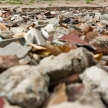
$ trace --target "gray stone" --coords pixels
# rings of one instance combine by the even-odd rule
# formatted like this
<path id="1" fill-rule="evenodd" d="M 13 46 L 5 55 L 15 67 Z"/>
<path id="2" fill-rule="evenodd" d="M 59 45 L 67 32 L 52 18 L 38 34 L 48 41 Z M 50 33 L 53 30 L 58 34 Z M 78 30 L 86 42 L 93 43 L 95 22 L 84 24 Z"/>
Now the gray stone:
<path id="1" fill-rule="evenodd" d="M 20 106 L 24 108 L 38 108 L 42 103 L 48 95 L 49 94 L 47 88 L 48 90 L 49 81 L 49 77 L 45 74 L 41 73 L 38 71 L 37 70 L 36 66 L 22 65 L 24 66 L 16 66 L 9 69 L 2 74 L 0 76 L 0 96 L 7 98 L 12 104 L 15 104 Z"/>
<path id="2" fill-rule="evenodd" d="M 82 80 L 84 85 L 89 85 L 87 86 L 95 92 L 100 93 L 103 99 L 106 103 L 108 106 L 108 73 L 103 70 L 100 68 L 96 66 L 92 66 L 94 67 L 88 68 L 86 69 L 83 74 L 80 75 L 80 77 Z"/>
<path id="3" fill-rule="evenodd" d="M 90 90 L 88 86 L 85 86 L 81 84 L 70 84 L 72 85 L 68 85 L 67 88 L 67 93 L 69 100 L 69 102 L 61 103 L 55 106 L 52 106 L 52 105 L 47 108 L 106 108 L 102 101 L 100 96 L 99 93 L 96 93 L 92 92 L 91 88 Z M 71 98 L 73 100 L 70 100 L 70 96 Z"/>
<path id="4" fill-rule="evenodd" d="M 45 72 L 45 73 L 49 74 L 49 75 L 51 79 L 51 81 L 61 80 L 60 79 L 60 78 L 64 78 L 65 77 L 76 73 L 80 73 L 83 72 L 84 69 L 91 66 L 96 64 L 96 62 L 93 57 L 93 54 L 87 50 L 83 48 L 79 48 L 75 50 L 72 50 L 68 53 L 63 53 L 57 56 L 58 57 L 52 56 L 46 57 L 45 59 L 41 60 L 40 65 L 38 67 L 39 71 Z"/>
<path id="5" fill-rule="evenodd" d="M 22 46 L 21 44 L 14 42 L 11 43 L 2 49 L 0 51 L 0 55 L 4 56 L 11 55 L 15 55 L 19 58 L 21 58 L 25 56 L 26 54 L 27 56 L 27 54 L 31 49 L 31 47 L 26 46 Z"/>
<path id="6" fill-rule="evenodd" d="M 14 34 L 12 31 L 6 30 L 8 31 L 0 31 L 0 36 L 5 39 L 7 39 L 11 38 Z"/>
<path id="7" fill-rule="evenodd" d="M 27 32 L 24 36 L 25 40 L 26 40 L 26 44 L 35 43 L 37 43 L 39 45 L 44 45 L 46 41 L 44 37 L 42 36 L 41 32 L 37 30 L 34 28 L 33 28 Z"/>
<path id="8" fill-rule="evenodd" d="M 50 108 L 97 108 L 94 106 L 88 105 L 84 105 L 77 102 L 66 102 L 53 106 L 47 107 Z M 99 108 L 106 108 L 104 107 L 96 107 Z"/>
<path id="9" fill-rule="evenodd" d="M 14 34 L 24 32 L 27 30 L 25 28 L 20 26 L 21 27 L 13 27 L 10 29 Z"/>
<path id="10" fill-rule="evenodd" d="M 19 60 L 19 63 L 25 65 L 31 62 L 31 59 L 28 55 L 23 58 Z"/>

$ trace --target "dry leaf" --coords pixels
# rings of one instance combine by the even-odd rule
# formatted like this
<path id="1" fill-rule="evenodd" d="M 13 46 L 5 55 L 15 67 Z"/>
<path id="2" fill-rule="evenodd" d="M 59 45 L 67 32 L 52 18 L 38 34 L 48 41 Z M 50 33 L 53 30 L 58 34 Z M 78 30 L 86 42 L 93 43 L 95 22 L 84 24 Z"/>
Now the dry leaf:
<path id="1" fill-rule="evenodd" d="M 8 21 L 12 19 L 9 17 L 6 18 L 4 18 L 4 21 Z"/>
<path id="2" fill-rule="evenodd" d="M 54 94 L 53 92 L 50 97 L 46 100 L 43 106 L 43 108 L 47 108 L 49 106 L 60 104 L 60 103 L 68 101 L 68 97 L 66 93 L 66 87 L 65 83 L 63 83 L 59 84 L 54 90 Z"/>
<path id="3" fill-rule="evenodd" d="M 40 56 L 45 57 L 51 54 L 52 53 L 47 50 L 39 50 L 35 52 L 37 53 L 35 54 L 42 55 Z"/>
<path id="4" fill-rule="evenodd" d="M 74 34 L 76 36 L 81 37 L 81 33 L 76 30 L 72 30 L 69 34 Z"/>
<path id="5" fill-rule="evenodd" d="M 19 38 L 23 37 L 26 33 L 22 32 L 23 33 L 17 33 L 11 37 L 15 38 Z"/>
<path id="6" fill-rule="evenodd" d="M 76 49 L 78 47 L 71 41 L 67 41 L 64 45 L 60 46 L 55 46 L 50 44 L 46 44 L 45 47 L 47 50 L 51 52 L 51 54 L 55 55 L 56 56 L 62 53 L 66 53 L 70 51 L 72 49 Z"/>
<path id="7" fill-rule="evenodd" d="M 86 35 L 87 33 L 93 31 L 93 28 L 89 26 L 86 26 L 82 31 L 82 33 Z"/>
<path id="8" fill-rule="evenodd" d="M 34 44 L 30 43 L 32 44 L 28 44 L 33 47 L 33 51 L 40 50 L 46 50 L 46 48 L 41 46 L 39 46 L 35 44 Z"/>
<path id="9" fill-rule="evenodd" d="M 4 25 L 4 24 L 0 22 L 0 30 L 4 31 L 9 29 Z"/>
<path id="10" fill-rule="evenodd" d="M 50 44 L 46 44 L 45 47 L 49 52 L 52 52 L 50 53 L 56 56 L 62 53 L 62 51 L 56 46 L 54 46 Z"/>
<path id="11" fill-rule="evenodd" d="M 91 40 L 99 36 L 100 35 L 96 32 L 92 31 L 93 32 L 88 32 L 86 35 L 84 40 L 87 42 L 93 41 Z"/>
<path id="12" fill-rule="evenodd" d="M 63 27 L 67 29 L 69 28 L 65 25 L 61 23 L 60 26 L 61 27 Z"/>
<path id="13" fill-rule="evenodd" d="M 58 47 L 61 51 L 66 53 L 70 51 L 72 49 L 64 45 L 62 46 L 58 46 Z"/>
<path id="14" fill-rule="evenodd" d="M 97 61 L 101 61 L 100 60 L 103 56 L 103 54 L 96 54 L 95 56 L 94 54 L 94 59 L 96 59 Z"/>

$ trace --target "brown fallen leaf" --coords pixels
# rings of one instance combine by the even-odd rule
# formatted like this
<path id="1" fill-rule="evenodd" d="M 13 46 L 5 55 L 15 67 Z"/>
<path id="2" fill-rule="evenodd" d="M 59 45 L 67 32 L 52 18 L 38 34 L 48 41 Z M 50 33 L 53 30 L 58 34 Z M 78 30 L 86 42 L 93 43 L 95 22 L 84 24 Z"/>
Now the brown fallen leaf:
<path id="1" fill-rule="evenodd" d="M 80 32 L 76 30 L 72 30 L 69 34 L 74 34 L 76 36 L 81 37 L 81 33 Z"/>
<path id="2" fill-rule="evenodd" d="M 66 87 L 65 83 L 62 83 L 60 84 L 56 87 L 55 87 L 54 91 L 45 102 L 46 103 L 44 103 L 42 108 L 48 108 L 46 107 L 51 106 L 59 104 L 63 102 L 64 102 L 68 101 L 68 97 L 66 93 Z"/>
<path id="3" fill-rule="evenodd" d="M 27 27 L 27 29 L 31 29 L 36 27 L 36 24 L 34 23 L 32 24 L 31 25 Z"/>
<path id="4" fill-rule="evenodd" d="M 0 30 L 4 31 L 9 29 L 4 25 L 4 24 L 0 22 Z"/>
<path id="5" fill-rule="evenodd" d="M 51 45 L 52 44 L 46 44 L 45 47 L 49 52 L 52 52 L 50 53 L 56 56 L 62 53 L 62 52 L 59 48 L 59 47 Z"/>
<path id="6" fill-rule="evenodd" d="M 6 18 L 4 18 L 4 21 L 8 21 L 12 19 L 9 17 Z"/>
<path id="7" fill-rule="evenodd" d="M 61 23 L 60 22 L 60 27 L 65 27 L 63 28 L 69 29 L 67 26 Z"/>
<path id="8" fill-rule="evenodd" d="M 15 38 L 19 38 L 23 37 L 26 33 L 22 32 L 23 33 L 17 33 L 11 37 Z"/>
<path id="9" fill-rule="evenodd" d="M 64 45 L 60 46 L 55 46 L 50 44 L 46 44 L 45 47 L 47 50 L 51 52 L 51 54 L 55 55 L 56 56 L 62 53 L 66 53 L 70 51 L 72 49 L 76 49 L 78 47 L 71 41 L 67 41 Z"/>
<path id="10" fill-rule="evenodd" d="M 95 56 L 94 54 L 94 59 L 96 59 L 99 63 L 100 60 L 103 56 L 103 54 L 96 54 Z"/>
<path id="11" fill-rule="evenodd" d="M 28 45 L 33 47 L 33 51 L 40 50 L 46 50 L 46 48 L 41 46 L 39 46 L 35 44 L 30 43 L 30 44 Z"/>
<path id="12" fill-rule="evenodd" d="M 41 56 L 42 57 L 46 57 L 51 54 L 51 52 L 47 50 L 37 50 L 36 53 L 37 54 Z"/>
<path id="13" fill-rule="evenodd" d="M 89 42 L 93 39 L 99 36 L 100 35 L 96 32 L 92 31 L 93 32 L 88 32 L 86 35 L 84 40 L 88 42 Z"/>
<path id="14" fill-rule="evenodd" d="M 93 31 L 93 28 L 92 27 L 88 25 L 88 26 L 85 27 L 82 31 L 83 34 L 85 35 L 89 32 Z"/>

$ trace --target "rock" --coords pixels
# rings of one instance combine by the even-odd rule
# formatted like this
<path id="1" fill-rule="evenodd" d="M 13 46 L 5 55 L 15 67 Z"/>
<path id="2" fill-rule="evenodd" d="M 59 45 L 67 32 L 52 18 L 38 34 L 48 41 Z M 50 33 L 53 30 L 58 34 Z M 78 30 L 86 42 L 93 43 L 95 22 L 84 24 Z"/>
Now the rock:
<path id="1" fill-rule="evenodd" d="M 59 22 L 57 18 L 52 18 L 46 21 L 50 22 L 48 23 L 50 24 L 55 24 L 53 25 L 59 24 Z"/>
<path id="2" fill-rule="evenodd" d="M 79 83 L 75 84 L 72 84 L 68 85 L 66 91 L 68 96 L 68 100 L 71 101 L 77 101 L 80 97 L 81 99 L 81 95 L 82 97 L 85 89 L 85 88 L 83 84 L 77 84 Z"/>
<path id="3" fill-rule="evenodd" d="M 108 21 L 108 14 L 102 14 L 104 15 L 100 15 L 100 21 L 104 20 Z"/>
<path id="4" fill-rule="evenodd" d="M 88 105 L 84 105 L 77 102 L 71 103 L 73 102 L 65 102 L 54 106 L 46 107 L 49 108 L 97 108 L 94 106 Z M 100 107 L 98 106 L 98 108 L 102 108 Z M 103 108 L 105 108 L 104 106 Z"/>
<path id="5" fill-rule="evenodd" d="M 23 22 L 23 18 L 19 15 L 14 15 L 11 19 L 13 24 L 18 24 Z"/>
<path id="6" fill-rule="evenodd" d="M 41 32 L 45 39 L 48 39 L 50 36 L 47 31 L 43 28 L 41 28 Z"/>
<path id="7" fill-rule="evenodd" d="M 93 20 L 92 15 L 91 17 L 88 13 L 85 17 L 84 15 L 84 22 L 93 22 Z"/>
<path id="8" fill-rule="evenodd" d="M 102 35 L 104 36 L 100 36 L 95 38 L 91 41 L 90 40 L 90 44 L 96 47 L 96 51 L 95 49 L 94 53 L 98 54 L 96 53 L 101 53 L 105 55 L 107 55 L 108 53 L 107 46 L 108 48 L 108 36 L 106 35 Z"/>
<path id="9" fill-rule="evenodd" d="M 83 84 L 72 84 L 67 86 L 67 90 L 66 90 L 69 100 L 70 101 L 66 103 L 71 103 L 70 104 L 70 106 L 68 107 L 69 104 L 67 104 L 65 107 L 65 104 L 62 106 L 63 103 L 59 104 L 54 107 L 54 106 L 51 105 L 51 106 L 47 108 L 56 108 L 56 107 L 58 108 L 62 107 L 60 108 L 67 108 L 67 107 L 69 108 L 75 108 L 73 107 L 78 108 L 105 108 L 105 106 L 101 100 L 101 98 L 99 94 L 97 93 L 92 92 L 91 88 L 90 90 L 88 86 L 84 86 Z M 70 102 L 71 101 L 73 102 Z"/>
<path id="10" fill-rule="evenodd" d="M 33 28 L 27 32 L 23 37 L 25 38 L 26 42 L 26 44 L 37 43 L 39 45 L 44 45 L 46 41 L 42 35 L 40 31 L 39 31 L 34 28 Z"/>
<path id="11" fill-rule="evenodd" d="M 11 31 L 7 31 L 9 30 L 5 31 L 0 31 L 0 36 L 5 39 L 10 39 L 13 35 L 14 33 Z"/>
<path id="12" fill-rule="evenodd" d="M 15 38 L 19 38 L 23 37 L 26 33 L 22 32 L 23 33 L 17 33 L 11 37 Z"/>
<path id="13" fill-rule="evenodd" d="M 43 28 L 48 32 L 48 33 L 54 30 L 53 24 L 48 24 L 48 25 Z"/>
<path id="14" fill-rule="evenodd" d="M 92 41 L 92 39 L 93 39 L 99 36 L 100 35 L 96 32 L 88 32 L 86 35 L 84 40 L 88 42 Z"/>
<path id="15" fill-rule="evenodd" d="M 13 55 L 14 56 L 0 56 L 0 73 L 7 69 L 11 67 L 19 64 L 18 59 L 17 57 Z"/>
<path id="16" fill-rule="evenodd" d="M 11 55 L 15 55 L 19 58 L 21 58 L 27 55 L 27 54 L 31 49 L 31 47 L 27 46 L 22 46 L 21 44 L 14 42 L 11 43 L 2 49 L 0 51 L 0 55 L 3 56 Z"/>
<path id="17" fill-rule="evenodd" d="M 19 64 L 24 65 L 25 65 L 31 62 L 31 59 L 28 55 L 23 58 L 19 60 Z"/>
<path id="18" fill-rule="evenodd" d="M 14 33 L 16 34 L 17 33 L 25 32 L 27 30 L 23 27 L 12 27 L 10 30 Z"/>
<path id="19" fill-rule="evenodd" d="M 0 30 L 3 31 L 8 30 L 8 29 L 4 24 L 0 22 Z"/>
<path id="20" fill-rule="evenodd" d="M 84 85 L 88 85 L 90 89 L 91 88 L 94 92 L 100 93 L 102 97 L 102 98 L 106 103 L 108 106 L 108 73 L 103 70 L 102 69 L 97 67 L 98 66 L 94 66 L 90 68 L 88 68 L 86 69 L 83 74 L 80 75 L 80 77 L 82 80 Z"/>
<path id="21" fill-rule="evenodd" d="M 53 31 L 49 33 L 50 37 L 54 40 L 55 39 L 61 38 L 62 37 L 70 32 L 70 30 L 63 27 L 59 27 L 53 30 Z"/>
<path id="22" fill-rule="evenodd" d="M 0 104 L 0 107 L 1 108 L 21 108 L 21 107 L 13 105 L 10 105 L 8 101 L 6 99 L 2 98 L 0 98 L 0 103 L 1 103 L 2 103 L 3 106 L 1 106 L 1 104 Z"/>
<path id="23" fill-rule="evenodd" d="M 47 98 L 44 104 L 43 103 L 43 108 L 48 108 L 46 107 L 55 105 L 68 101 L 68 97 L 66 93 L 66 87 L 65 83 L 62 83 L 60 84 L 54 88 L 54 92 L 50 95 L 48 99 Z"/>
<path id="24" fill-rule="evenodd" d="M 36 68 L 40 69 L 38 70 L 46 73 L 50 76 L 51 80 L 51 81 L 55 81 L 60 80 L 60 79 L 65 77 L 76 73 L 80 73 L 83 72 L 84 69 L 91 66 L 96 64 L 96 62 L 93 57 L 93 54 L 85 49 L 83 48 L 79 48 L 75 50 L 71 50 L 71 51 L 67 53 L 63 53 L 57 56 L 58 57 L 50 56 L 48 57 L 43 59 L 42 61 L 41 59 L 40 65 Z"/>
<path id="25" fill-rule="evenodd" d="M 48 95 L 48 92 L 49 78 L 46 74 L 38 72 L 35 66 L 24 65 L 22 66 L 15 66 L 9 69 L 0 75 L 0 96 L 7 98 L 12 104 L 15 104 L 20 106 L 24 108 L 37 108 L 41 105 Z"/>

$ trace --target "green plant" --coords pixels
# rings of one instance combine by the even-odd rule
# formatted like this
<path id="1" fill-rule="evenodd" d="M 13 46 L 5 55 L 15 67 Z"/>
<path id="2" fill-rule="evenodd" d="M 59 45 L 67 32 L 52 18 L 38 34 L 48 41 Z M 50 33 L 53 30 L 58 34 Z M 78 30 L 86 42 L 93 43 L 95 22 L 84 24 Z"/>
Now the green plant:
<path id="1" fill-rule="evenodd" d="M 88 4 L 94 1 L 95 0 L 86 0 L 87 5 Z"/>
<path id="2" fill-rule="evenodd" d="M 30 3 L 32 3 L 36 0 L 29 0 Z"/>
<path id="3" fill-rule="evenodd" d="M 8 3 L 13 4 L 23 4 L 23 0 L 8 0 Z"/>
<path id="4" fill-rule="evenodd" d="M 2 4 L 2 0 L 0 0 L 0 4 Z"/>
<path id="5" fill-rule="evenodd" d="M 49 6 L 52 6 L 52 2 L 51 3 L 50 1 Z"/>

